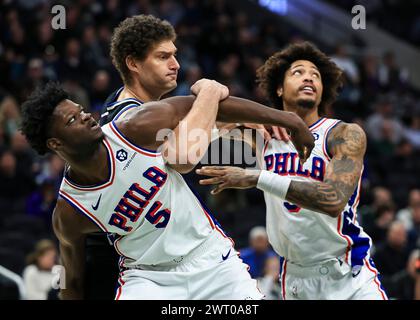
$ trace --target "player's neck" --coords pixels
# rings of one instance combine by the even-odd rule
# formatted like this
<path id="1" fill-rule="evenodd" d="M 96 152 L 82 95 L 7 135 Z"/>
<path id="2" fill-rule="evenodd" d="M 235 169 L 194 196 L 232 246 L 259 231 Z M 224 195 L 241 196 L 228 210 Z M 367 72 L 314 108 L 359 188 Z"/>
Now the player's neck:
<path id="1" fill-rule="evenodd" d="M 76 156 L 68 155 L 65 157 L 67 161 L 70 166 L 69 175 L 72 180 L 78 184 L 83 185 L 89 185 L 96 184 L 100 183 L 104 181 L 108 178 L 109 170 L 110 163 L 108 163 L 108 159 L 107 152 L 106 148 L 102 142 L 91 152 L 84 154 L 79 153 Z"/>
<path id="2" fill-rule="evenodd" d="M 287 111 L 296 113 L 309 127 L 311 125 L 320 119 L 317 108 L 309 109 L 304 108 L 297 106 L 293 107 L 285 105 L 284 106 L 284 110 Z"/>
<path id="3" fill-rule="evenodd" d="M 160 99 L 161 96 L 153 93 L 147 90 L 138 83 L 136 82 L 131 83 L 133 84 L 128 85 L 126 84 L 120 94 L 117 100 L 121 100 L 129 98 L 134 98 L 144 103 L 152 101 L 156 101 Z"/>

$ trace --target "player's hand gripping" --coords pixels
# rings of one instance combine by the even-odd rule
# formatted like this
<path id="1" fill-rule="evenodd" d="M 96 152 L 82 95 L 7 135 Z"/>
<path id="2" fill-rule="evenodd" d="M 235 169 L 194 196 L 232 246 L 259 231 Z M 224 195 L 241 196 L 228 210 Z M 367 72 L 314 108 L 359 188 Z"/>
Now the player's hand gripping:
<path id="1" fill-rule="evenodd" d="M 214 80 L 204 78 L 199 80 L 192 85 L 190 89 L 192 94 L 194 95 L 198 95 L 198 93 L 202 90 L 206 88 L 210 88 L 211 87 L 217 89 L 217 90 L 220 94 L 219 101 L 226 99 L 229 95 L 229 90 L 227 86 L 223 85 L 218 82 Z"/>
<path id="2" fill-rule="evenodd" d="M 212 178 L 203 179 L 198 182 L 202 185 L 217 185 L 211 192 L 213 195 L 218 193 L 225 189 L 231 188 L 242 189 L 246 189 L 258 186 L 257 185 L 260 172 L 260 170 L 242 169 L 244 168 L 225 166 L 207 166 L 197 169 L 196 172 L 198 174 L 207 176 Z"/>

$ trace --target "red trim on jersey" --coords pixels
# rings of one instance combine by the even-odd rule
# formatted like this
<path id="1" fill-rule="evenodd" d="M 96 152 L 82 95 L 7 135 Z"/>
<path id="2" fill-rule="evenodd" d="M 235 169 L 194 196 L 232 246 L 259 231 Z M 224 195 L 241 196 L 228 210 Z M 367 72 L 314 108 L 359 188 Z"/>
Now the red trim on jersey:
<path id="1" fill-rule="evenodd" d="M 324 136 L 322 148 L 323 152 L 325 156 L 328 160 L 329 161 L 331 161 L 331 159 L 326 149 L 328 134 L 332 127 L 333 127 L 341 120 L 336 120 L 327 128 L 324 134 Z"/>
<path id="2" fill-rule="evenodd" d="M 77 208 L 83 212 L 93 220 L 103 231 L 108 232 L 109 232 L 105 227 L 97 218 L 81 205 L 78 201 L 73 198 L 63 190 L 59 190 L 59 194 L 65 197 L 67 201 L 69 201 L 74 204 Z"/>
<path id="3" fill-rule="evenodd" d="M 286 278 L 287 265 L 287 261 L 288 260 L 284 259 L 282 270 L 282 292 L 283 300 L 286 300 L 286 296 L 285 287 L 286 286 L 285 282 Z"/>
<path id="4" fill-rule="evenodd" d="M 122 287 L 125 283 L 126 282 L 122 280 L 122 277 L 124 272 L 121 272 L 118 279 L 118 282 L 120 285 L 118 289 L 117 295 L 115 299 L 115 300 L 119 300 L 120 297 L 122 292 Z"/>
<path id="5" fill-rule="evenodd" d="M 353 211 L 353 223 L 355 223 L 357 216 L 357 211 L 356 209 L 358 205 L 360 200 L 360 196 L 361 180 L 362 180 L 360 176 L 357 189 L 357 195 L 354 203 L 352 207 Z"/>
<path id="6" fill-rule="evenodd" d="M 388 300 L 388 299 L 384 291 L 381 289 L 380 284 L 378 280 L 378 273 L 376 269 L 372 266 L 370 264 L 365 257 L 364 261 L 368 269 L 375 274 L 374 282 L 378 287 L 378 289 L 383 299 L 384 300 Z"/>
<path id="7" fill-rule="evenodd" d="M 351 247 L 351 239 L 349 239 L 349 237 L 342 234 L 341 229 L 341 217 L 342 213 L 339 214 L 337 221 L 337 230 L 340 236 L 344 238 L 347 241 L 348 245 L 346 249 L 345 260 L 348 264 L 348 258 Z"/>
<path id="8" fill-rule="evenodd" d="M 121 250 L 118 246 L 118 241 L 119 241 L 125 236 L 120 235 L 120 237 L 116 240 L 115 240 L 113 245 L 118 254 L 124 258 L 124 259 L 127 258 L 135 261 L 138 259 L 135 259 L 124 254 L 123 254 Z"/>
<path id="9" fill-rule="evenodd" d="M 115 176 L 115 160 L 113 156 L 113 151 L 109 143 L 105 137 L 103 140 L 106 147 L 111 164 L 111 169 L 110 167 L 111 172 L 109 180 L 105 183 L 101 185 L 93 187 L 84 187 L 75 185 L 64 176 L 64 182 L 74 189 L 84 191 L 94 191 L 103 189 L 107 187 L 113 183 Z"/>
<path id="10" fill-rule="evenodd" d="M 114 134 L 126 145 L 137 152 L 144 155 L 151 157 L 157 157 L 161 155 L 161 153 L 155 152 L 157 153 L 153 153 L 139 148 L 141 147 L 136 146 L 125 138 L 125 137 L 122 136 L 114 126 L 114 123 L 111 123 L 110 126 L 111 129 Z"/>
<path id="11" fill-rule="evenodd" d="M 320 127 L 324 122 L 328 120 L 329 119 L 325 118 L 323 120 L 312 128 L 309 127 L 309 130 L 312 132 L 316 129 Z"/>

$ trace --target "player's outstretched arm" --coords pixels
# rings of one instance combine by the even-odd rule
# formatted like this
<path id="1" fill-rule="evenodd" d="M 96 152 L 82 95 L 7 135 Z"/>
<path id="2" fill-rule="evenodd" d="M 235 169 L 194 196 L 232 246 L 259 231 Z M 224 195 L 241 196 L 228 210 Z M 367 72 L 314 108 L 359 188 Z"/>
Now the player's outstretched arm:
<path id="1" fill-rule="evenodd" d="M 197 173 L 211 177 L 200 181 L 201 185 L 217 185 L 211 193 L 215 194 L 227 188 L 237 188 L 242 189 L 256 187 L 295 204 L 308 209 L 336 217 L 341 213 L 356 187 L 361 174 L 366 146 L 366 136 L 362 129 L 356 124 L 341 124 L 331 131 L 328 141 L 333 158 L 327 167 L 324 182 L 294 181 L 271 172 L 258 170 L 252 170 L 233 167 L 202 167 Z"/>
<path id="2" fill-rule="evenodd" d="M 187 115 L 191 108 L 195 98 L 194 96 L 172 97 L 156 102 L 146 103 L 129 117 L 121 120 L 117 122 L 119 129 L 125 134 L 133 139 L 133 142 L 147 149 L 155 150 L 164 142 L 163 139 L 157 139 L 158 133 L 163 129 L 173 130 L 178 126 L 180 121 Z M 238 122 L 245 123 L 265 124 L 287 128 L 291 132 L 293 142 L 299 154 L 301 159 L 305 160 L 310 154 L 314 146 L 314 140 L 312 135 L 306 125 L 300 117 L 293 113 L 274 109 L 249 100 L 230 96 L 220 103 L 216 120 L 229 123 L 234 123 Z M 206 112 L 201 116 L 206 117 Z"/>
<path id="3" fill-rule="evenodd" d="M 58 199 L 56 207 L 53 214 L 53 226 L 54 232 L 59 241 L 60 259 L 65 271 L 65 288 L 61 289 L 59 295 L 61 299 L 83 299 L 84 288 L 85 254 L 85 238 L 88 233 L 100 231 L 99 228 L 85 217 L 78 213 L 63 199 Z"/>

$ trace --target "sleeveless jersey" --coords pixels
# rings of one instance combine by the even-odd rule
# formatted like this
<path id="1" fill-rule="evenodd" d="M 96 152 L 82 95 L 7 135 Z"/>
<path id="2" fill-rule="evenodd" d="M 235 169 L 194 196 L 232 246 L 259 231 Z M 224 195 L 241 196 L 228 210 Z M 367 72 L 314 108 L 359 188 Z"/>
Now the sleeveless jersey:
<path id="1" fill-rule="evenodd" d="M 121 256 L 120 266 L 127 267 L 142 265 L 150 266 L 169 265 L 180 261 L 193 250 L 201 245 L 212 232 L 219 232 L 226 237 L 217 222 L 213 219 L 204 205 L 190 188 L 180 174 L 166 165 L 160 153 L 142 148 L 131 142 L 118 128 L 114 121 L 101 127 L 105 135 L 103 142 L 108 154 L 109 172 L 108 180 L 100 185 L 82 186 L 75 184 L 65 173 L 59 192 L 60 196 L 93 222 L 103 231 L 111 235 L 112 242 L 116 250 Z"/>
<path id="2" fill-rule="evenodd" d="M 325 214 L 302 208 L 285 200 L 268 193 L 264 193 L 267 210 L 267 231 L 270 242 L 279 255 L 293 263 L 304 266 L 313 265 L 338 257 L 343 257 L 353 267 L 362 266 L 364 258 L 368 255 L 371 244 L 371 239 L 363 230 L 356 220 L 357 206 L 359 202 L 360 181 L 342 213 L 336 219 Z M 273 139 L 267 142 L 263 154 L 263 169 L 285 176 L 297 181 L 323 181 L 326 169 L 331 159 L 327 144 L 328 133 L 341 121 L 332 119 L 322 118 L 309 127 L 315 139 L 315 146 L 310 157 L 302 167 L 299 162 L 298 154 L 292 143 Z"/>

